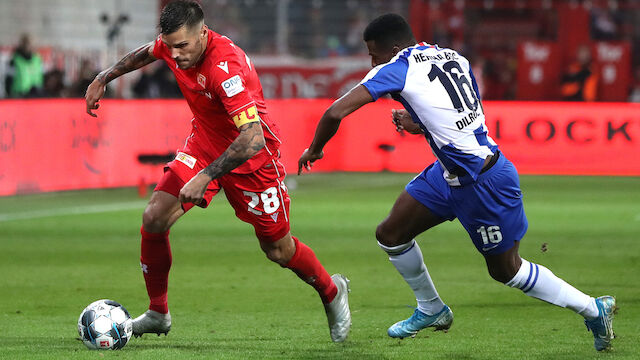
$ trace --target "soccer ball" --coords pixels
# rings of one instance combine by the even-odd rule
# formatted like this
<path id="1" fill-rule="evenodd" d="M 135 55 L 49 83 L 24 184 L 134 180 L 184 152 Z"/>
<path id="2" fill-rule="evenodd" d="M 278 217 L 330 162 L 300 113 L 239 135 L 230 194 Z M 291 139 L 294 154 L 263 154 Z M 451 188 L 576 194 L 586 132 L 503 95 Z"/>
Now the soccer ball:
<path id="1" fill-rule="evenodd" d="M 124 347 L 132 336 L 132 320 L 127 310 L 120 304 L 112 300 L 102 299 L 94 302 L 87 306 L 82 312 L 78 320 L 78 332 L 84 344 L 90 349 L 118 350 Z"/>

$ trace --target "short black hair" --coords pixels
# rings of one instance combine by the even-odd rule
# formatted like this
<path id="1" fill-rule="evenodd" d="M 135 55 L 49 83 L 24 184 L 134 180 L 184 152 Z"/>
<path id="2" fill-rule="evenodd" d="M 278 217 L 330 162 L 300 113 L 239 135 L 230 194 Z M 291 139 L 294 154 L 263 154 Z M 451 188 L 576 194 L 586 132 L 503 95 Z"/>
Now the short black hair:
<path id="1" fill-rule="evenodd" d="M 169 34 L 174 32 L 183 26 L 186 25 L 189 29 L 203 21 L 204 17 L 203 11 L 199 3 L 194 1 L 179 0 L 168 3 L 162 10 L 159 23 L 161 34 Z"/>
<path id="2" fill-rule="evenodd" d="M 374 41 L 376 45 L 386 49 L 390 48 L 395 45 L 413 45 L 416 41 L 410 26 L 404 18 L 397 14 L 389 13 L 378 17 L 371 21 L 365 29 L 363 36 L 364 41 Z"/>

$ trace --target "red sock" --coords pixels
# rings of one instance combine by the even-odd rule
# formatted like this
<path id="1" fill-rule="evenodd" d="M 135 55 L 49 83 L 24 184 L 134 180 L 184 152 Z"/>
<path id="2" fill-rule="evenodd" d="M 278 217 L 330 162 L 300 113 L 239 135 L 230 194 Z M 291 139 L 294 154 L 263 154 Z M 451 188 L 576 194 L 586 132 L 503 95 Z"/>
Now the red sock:
<path id="1" fill-rule="evenodd" d="M 141 242 L 141 256 L 140 260 L 146 285 L 148 295 L 150 299 L 150 304 L 149 309 L 162 313 L 168 313 L 167 293 L 168 279 L 169 272 L 172 262 L 172 258 L 169 240 L 169 231 L 162 233 L 150 233 L 141 228 L 142 239 Z"/>
<path id="2" fill-rule="evenodd" d="M 291 259 L 285 266 L 292 270 L 296 275 L 316 289 L 324 303 L 330 303 L 335 297 L 338 291 L 336 286 L 312 250 L 307 246 L 295 237 L 292 237 L 295 243 L 296 251 Z"/>

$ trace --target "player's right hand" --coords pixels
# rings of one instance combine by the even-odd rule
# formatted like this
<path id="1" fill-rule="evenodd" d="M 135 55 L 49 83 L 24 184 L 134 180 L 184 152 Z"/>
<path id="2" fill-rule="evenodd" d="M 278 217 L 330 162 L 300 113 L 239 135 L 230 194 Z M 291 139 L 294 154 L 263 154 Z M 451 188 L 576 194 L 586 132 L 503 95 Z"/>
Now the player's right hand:
<path id="1" fill-rule="evenodd" d="M 396 128 L 397 132 L 402 134 L 404 130 L 404 129 L 400 123 L 400 119 L 402 116 L 402 111 L 406 112 L 406 110 L 392 109 L 392 122 Z"/>
<path id="2" fill-rule="evenodd" d="M 298 175 L 301 175 L 304 167 L 308 171 L 310 171 L 312 166 L 315 161 L 321 159 L 324 155 L 323 150 L 318 153 L 312 153 L 307 147 L 304 151 L 298 161 Z"/>
<path id="3" fill-rule="evenodd" d="M 106 85 L 100 81 L 96 77 L 88 87 L 86 91 L 85 97 L 86 105 L 86 112 L 93 117 L 97 117 L 97 115 L 91 111 L 100 108 L 98 103 L 104 94 Z"/>

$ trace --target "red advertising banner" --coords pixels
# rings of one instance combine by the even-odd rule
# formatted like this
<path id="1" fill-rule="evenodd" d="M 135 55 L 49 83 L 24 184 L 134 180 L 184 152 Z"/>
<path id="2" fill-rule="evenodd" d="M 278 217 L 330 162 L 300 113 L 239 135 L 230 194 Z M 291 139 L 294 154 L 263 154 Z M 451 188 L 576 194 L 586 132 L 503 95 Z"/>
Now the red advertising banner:
<path id="1" fill-rule="evenodd" d="M 189 133 L 191 114 L 184 100 L 102 100 L 98 119 L 86 115 L 84 101 L 75 99 L 0 101 L 0 196 L 32 192 L 127 186 L 157 182 L 162 172 L 161 159 L 175 153 Z M 607 103 L 509 102 L 488 102 L 484 103 L 490 134 L 507 157 L 511 159 L 522 174 L 621 175 L 640 176 L 640 104 Z M 422 136 L 396 134 L 390 119 L 390 109 L 402 107 L 399 103 L 389 100 L 381 100 L 364 107 L 344 120 L 338 133 L 325 149 L 325 157 L 314 166 L 314 171 L 378 171 L 419 172 L 435 159 Z M 311 141 L 317 122 L 332 100 L 270 100 L 268 104 L 272 118 L 279 122 L 283 137 L 282 160 L 291 175 L 296 172 L 298 156 Z"/>
<path id="2" fill-rule="evenodd" d="M 84 101 L 80 99 L 54 99 L 48 100 L 0 100 L 0 182 L 0 195 L 33 192 L 89 188 L 130 186 L 142 181 L 155 181 L 159 173 L 150 166 L 139 163 L 137 159 L 140 154 L 175 152 L 188 134 L 188 122 L 192 116 L 185 101 L 102 101 L 98 118 L 92 118 L 83 111 Z"/>
<path id="3" fill-rule="evenodd" d="M 522 174 L 585 175 L 619 175 L 636 176 L 640 174 L 640 104 L 614 103 L 510 102 L 492 102 L 486 104 L 485 108 L 490 134 Z"/>

